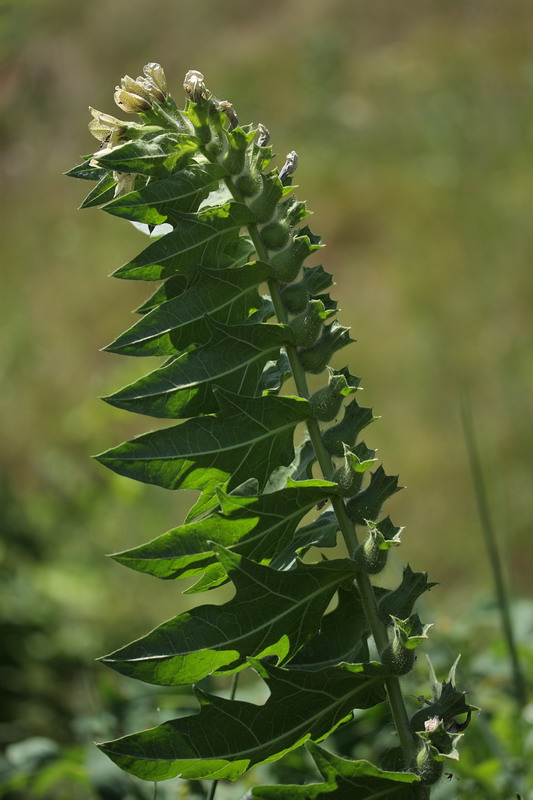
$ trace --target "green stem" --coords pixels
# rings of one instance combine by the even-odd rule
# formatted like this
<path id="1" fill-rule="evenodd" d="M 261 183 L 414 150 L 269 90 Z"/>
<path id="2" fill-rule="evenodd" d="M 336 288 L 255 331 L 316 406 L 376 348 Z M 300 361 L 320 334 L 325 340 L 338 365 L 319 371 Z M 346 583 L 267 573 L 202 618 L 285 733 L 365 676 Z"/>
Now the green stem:
<path id="1" fill-rule="evenodd" d="M 235 673 L 233 676 L 230 693 L 229 700 L 234 700 L 236 693 L 238 684 L 239 674 L 241 673 Z M 219 782 L 218 779 L 211 784 L 207 800 L 214 800 L 217 788 Z"/>
<path id="2" fill-rule="evenodd" d="M 409 723 L 398 678 L 391 676 L 385 679 L 389 702 L 400 742 L 406 765 L 410 764 L 414 750 L 413 740 L 409 727 Z M 362 604 L 379 654 L 388 646 L 389 641 L 386 627 L 378 616 L 377 604 L 372 585 L 367 574 L 358 571 L 356 578 Z M 317 419 L 310 419 L 307 423 L 309 433 L 324 479 L 331 480 L 334 471 L 330 455 L 325 447 Z M 331 501 L 350 557 L 354 555 L 358 542 L 355 526 L 347 515 L 342 497 L 332 497 Z M 309 393 L 305 372 L 299 360 L 296 349 L 288 344 L 286 349 L 298 393 L 307 400 Z M 271 281 L 269 285 L 274 306 L 279 321 L 286 324 L 288 320 L 286 311 L 282 304 L 277 282 Z M 255 246 L 254 235 L 250 233 Z M 259 257 L 262 258 L 262 253 L 258 252 Z"/>
<path id="3" fill-rule="evenodd" d="M 470 405 L 465 397 L 461 404 L 461 412 L 464 435 L 468 454 L 482 531 L 489 560 L 491 567 L 498 604 L 500 611 L 502 628 L 508 651 L 514 680 L 514 693 L 518 703 L 521 708 L 527 704 L 527 687 L 517 651 L 510 611 L 508 592 L 505 583 L 501 561 L 489 506 L 479 450 Z"/>
<path id="4" fill-rule="evenodd" d="M 414 743 L 409 726 L 409 722 L 398 678 L 391 676 L 385 679 L 389 703 L 400 743 L 406 766 L 411 763 L 414 751 Z M 379 654 L 388 646 L 389 641 L 386 627 L 379 618 L 376 600 L 369 577 L 365 573 L 357 572 L 356 581 L 365 613 Z M 309 419 L 307 423 L 308 432 L 315 451 L 320 468 L 325 479 L 331 480 L 334 472 L 331 457 L 324 444 L 317 419 Z M 331 500 L 348 553 L 352 558 L 359 543 L 355 527 L 346 512 L 343 500 L 334 496 Z M 300 362 L 296 348 L 287 344 L 286 350 L 298 394 L 305 399 L 309 398 L 309 390 L 305 371 Z M 270 280 L 268 284 L 277 318 L 280 323 L 288 324 L 288 316 L 281 299 L 279 285 L 276 280 Z M 258 257 L 262 261 L 268 264 L 269 254 L 254 223 L 247 226 Z M 237 202 L 244 202 L 230 177 L 226 178 L 226 185 Z"/>

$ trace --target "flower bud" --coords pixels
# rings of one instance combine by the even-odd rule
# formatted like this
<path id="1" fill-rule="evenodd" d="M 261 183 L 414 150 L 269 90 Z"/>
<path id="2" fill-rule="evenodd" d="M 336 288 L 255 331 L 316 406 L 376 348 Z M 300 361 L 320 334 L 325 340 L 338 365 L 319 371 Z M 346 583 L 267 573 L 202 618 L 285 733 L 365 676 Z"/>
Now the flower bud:
<path id="1" fill-rule="evenodd" d="M 219 110 L 225 114 L 228 119 L 230 123 L 230 127 L 232 130 L 238 127 L 239 123 L 237 114 L 233 106 L 230 102 L 226 101 L 221 101 L 218 106 Z"/>
<path id="2" fill-rule="evenodd" d="M 151 102 L 139 94 L 130 92 L 120 87 L 116 87 L 114 95 L 114 99 L 117 105 L 124 111 L 128 113 L 142 113 L 151 110 Z"/>
<path id="3" fill-rule="evenodd" d="M 151 81 L 142 76 L 138 76 L 136 80 L 136 84 L 141 87 L 143 91 L 147 92 L 150 99 L 154 99 L 159 103 L 164 103 L 166 99 L 167 95 L 164 93 Z"/>
<path id="4" fill-rule="evenodd" d="M 413 666 L 415 657 L 414 650 L 423 640 L 427 639 L 427 633 L 432 625 L 422 625 L 417 613 L 405 620 L 391 616 L 393 627 L 391 643 L 387 646 L 381 655 L 381 662 L 395 675 L 403 675 L 408 673 Z"/>
<path id="5" fill-rule="evenodd" d="M 258 131 L 259 135 L 257 143 L 259 147 L 266 147 L 270 140 L 270 133 L 268 129 L 263 124 L 259 123 L 258 127 Z"/>
<path id="6" fill-rule="evenodd" d="M 89 131 L 96 139 L 103 143 L 113 146 L 117 145 L 124 137 L 128 128 L 129 123 L 120 120 L 112 116 L 99 111 L 89 106 L 89 109 L 93 118 L 89 124 Z"/>
<path id="7" fill-rule="evenodd" d="M 126 75 L 121 80 L 121 88 L 128 92 L 138 95 L 151 103 L 153 98 L 149 88 L 146 84 L 145 80 L 142 77 L 135 80 L 128 75 Z"/>
<path id="8" fill-rule="evenodd" d="M 348 384 L 347 380 L 346 373 L 340 371 L 336 371 L 328 367 L 329 375 L 328 384 L 312 394 L 309 400 L 314 416 L 321 421 L 330 421 L 334 419 L 339 412 L 343 399 L 355 390 L 356 386 Z"/>
<path id="9" fill-rule="evenodd" d="M 344 463 L 334 474 L 333 479 L 338 485 L 339 494 L 343 497 L 350 497 L 356 494 L 361 487 L 365 471 L 376 461 L 375 457 L 375 451 L 367 448 L 364 442 L 360 442 L 352 449 L 344 445 Z"/>
<path id="10" fill-rule="evenodd" d="M 321 327 L 326 319 L 335 311 L 326 311 L 323 302 L 317 299 L 313 299 L 308 302 L 306 310 L 291 320 L 289 325 L 294 334 L 295 342 L 298 346 L 307 347 L 312 345 L 316 340 L 320 332 Z"/>
<path id="11" fill-rule="evenodd" d="M 386 565 L 389 547 L 400 544 L 399 540 L 387 541 L 375 523 L 369 521 L 367 524 L 368 530 L 368 535 L 366 541 L 360 544 L 355 553 L 354 557 L 359 569 L 367 574 L 376 574 L 382 571 Z"/>
<path id="12" fill-rule="evenodd" d="M 114 172 L 112 177 L 116 180 L 116 185 L 114 195 L 115 198 L 128 193 L 134 190 L 135 186 L 136 175 L 132 173 L 126 173 Z"/>
<path id="13" fill-rule="evenodd" d="M 325 370 L 334 352 L 349 344 L 352 340 L 349 335 L 349 328 L 344 327 L 334 321 L 332 324 L 323 328 L 321 336 L 315 344 L 299 351 L 299 356 L 300 362 L 306 371 L 314 374 L 318 374 Z M 339 455 L 342 456 L 342 447 L 341 445 Z"/>
<path id="14" fill-rule="evenodd" d="M 285 163 L 279 173 L 279 178 L 282 182 L 296 171 L 298 164 L 298 156 L 295 151 L 291 151 L 291 152 L 287 154 Z"/>
<path id="15" fill-rule="evenodd" d="M 201 72 L 194 70 L 189 70 L 185 77 L 183 86 L 187 95 L 192 102 L 198 103 L 204 100 L 209 100 L 211 97 L 211 93 L 206 87 L 204 81 L 204 76 Z"/>
<path id="16" fill-rule="evenodd" d="M 428 741 L 422 739 L 421 745 L 416 755 L 412 768 L 415 773 L 419 775 L 421 784 L 427 786 L 434 784 L 441 778 L 443 770 L 443 761 L 437 749 Z"/>
<path id="17" fill-rule="evenodd" d="M 168 95 L 166 76 L 161 65 L 155 62 L 150 62 L 143 67 L 143 72 L 146 77 L 163 95 L 165 100 Z"/>

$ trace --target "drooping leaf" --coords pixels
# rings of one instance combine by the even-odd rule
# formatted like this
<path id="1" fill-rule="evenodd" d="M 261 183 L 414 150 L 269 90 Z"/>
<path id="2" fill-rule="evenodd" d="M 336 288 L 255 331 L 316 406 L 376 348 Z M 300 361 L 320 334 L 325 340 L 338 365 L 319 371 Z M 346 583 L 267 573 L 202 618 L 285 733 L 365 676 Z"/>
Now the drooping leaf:
<path id="1" fill-rule="evenodd" d="M 309 404 L 301 398 L 266 396 L 259 398 L 246 398 L 218 389 L 216 393 L 221 408 L 220 415 L 189 419 L 176 426 L 148 433 L 106 451 L 97 457 L 98 461 L 119 474 L 170 489 L 196 489 L 202 492 L 202 506 L 194 506 L 198 514 L 212 506 L 217 485 L 230 490 L 250 477 L 255 477 L 263 488 L 271 471 L 277 464 L 289 463 L 293 456 L 293 437 L 295 425 L 309 417 Z"/>
<path id="2" fill-rule="evenodd" d="M 382 702 L 385 697 L 383 678 L 374 675 L 368 676 L 347 666 L 315 672 L 291 671 L 254 661 L 254 667 L 268 685 L 271 695 L 263 706 L 240 701 L 232 701 L 196 690 L 201 707 L 199 713 L 166 722 L 154 728 L 98 745 L 110 758 L 123 769 L 145 780 L 157 781 L 177 777 L 188 779 L 224 779 L 235 781 L 254 765 L 277 759 L 310 739 L 320 741 L 349 717 L 354 708 L 367 708 Z"/>
<path id="3" fill-rule="evenodd" d="M 173 230 L 150 245 L 131 261 L 121 267 L 113 273 L 113 277 L 148 281 L 161 280 L 176 274 L 192 275 L 201 267 L 208 269 L 215 269 L 226 264 L 219 265 L 220 258 L 230 240 L 237 238 L 242 227 L 254 220 L 246 205 L 232 202 L 225 205 L 206 209 L 197 213 L 183 213 L 175 214 L 173 220 Z"/>
<path id="4" fill-rule="evenodd" d="M 365 760 L 354 761 L 337 756 L 310 741 L 306 746 L 313 757 L 324 779 L 324 783 L 301 786 L 288 785 L 280 786 L 261 786 L 253 789 L 252 796 L 261 800 L 327 800 L 390 800 L 416 800 L 417 796 L 416 785 L 421 779 L 412 772 L 394 772 L 382 770 Z"/>
<path id="5" fill-rule="evenodd" d="M 291 658 L 319 628 L 322 616 L 336 589 L 349 578 L 355 578 L 356 566 L 349 559 L 330 561 L 312 565 L 299 564 L 295 570 L 283 572 L 258 564 L 219 546 L 215 546 L 216 555 L 235 587 L 236 595 L 225 604 L 199 606 L 167 621 L 145 636 L 102 659 L 107 665 L 124 674 L 146 682 L 161 685 L 179 685 L 196 683 L 209 674 L 229 674 L 244 668 L 248 657 L 276 656 L 280 664 Z"/>
<path id="6" fill-rule="evenodd" d="M 149 183 L 141 189 L 120 196 L 103 206 L 103 210 L 116 216 L 151 225 L 157 225 L 173 219 L 175 212 L 191 213 L 196 211 L 201 201 L 208 195 L 211 188 L 217 184 L 226 171 L 218 164 L 192 164 L 175 173 L 168 178 Z"/>
<path id="7" fill-rule="evenodd" d="M 158 369 L 104 399 L 112 405 L 139 413 L 153 416 L 179 419 L 217 411 L 218 405 L 213 392 L 213 386 L 232 389 L 238 388 L 241 395 L 256 396 L 260 376 L 267 361 L 278 356 L 281 347 L 292 341 L 292 331 L 286 326 L 272 324 L 224 325 L 208 319 L 212 335 L 210 342 L 204 346 L 184 353 L 169 364 Z"/>
<path id="8" fill-rule="evenodd" d="M 322 481 L 309 481 L 292 485 L 278 492 L 248 497 L 237 497 L 218 490 L 217 494 L 222 509 L 202 519 L 173 529 L 144 545 L 112 555 L 115 560 L 133 569 L 165 579 L 185 578 L 198 574 L 211 565 L 211 579 L 225 580 L 226 573 L 221 563 L 215 560 L 213 546 L 219 544 L 256 561 L 267 561 L 275 557 L 291 539 L 300 521 L 316 504 L 328 498 L 334 489 L 334 484 Z"/>
<path id="9" fill-rule="evenodd" d="M 178 296 L 163 303 L 152 310 L 104 349 L 109 351 L 129 355 L 145 356 L 152 355 L 175 355 L 192 343 L 201 344 L 207 343 L 212 336 L 207 317 L 224 324 L 236 324 L 246 321 L 251 309 L 258 307 L 260 300 L 256 286 L 268 277 L 268 269 L 260 262 L 240 268 L 221 272 L 204 270 L 202 280 Z"/>

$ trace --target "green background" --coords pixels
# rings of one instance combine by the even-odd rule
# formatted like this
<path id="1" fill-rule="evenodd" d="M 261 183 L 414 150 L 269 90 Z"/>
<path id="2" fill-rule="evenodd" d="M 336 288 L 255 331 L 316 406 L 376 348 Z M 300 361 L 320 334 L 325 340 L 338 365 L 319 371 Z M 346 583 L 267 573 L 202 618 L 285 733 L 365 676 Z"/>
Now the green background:
<path id="1" fill-rule="evenodd" d="M 494 519 L 515 596 L 531 596 L 533 349 L 532 345 L 533 161 L 533 16 L 529 0 L 411 0 L 290 0 L 253 3 L 242 0 L 156 0 L 22 0 L 0 4 L 2 292 L 0 507 L 3 593 L 0 627 L 5 648 L 0 673 L 6 698 L 0 726 L 1 745 L 38 733 L 68 742 L 73 714 L 104 713 L 106 692 L 94 687 L 93 658 L 139 635 L 185 606 L 176 587 L 123 569 L 103 555 L 148 540 L 181 521 L 192 497 L 143 486 L 108 473 L 89 456 L 153 426 L 152 421 L 116 410 L 96 400 L 154 366 L 98 351 L 131 323 L 130 312 L 147 294 L 145 285 L 107 280 L 107 275 L 145 246 L 146 238 L 127 223 L 93 210 L 76 211 L 88 185 L 60 175 L 97 146 L 87 131 L 89 105 L 120 117 L 112 92 L 123 74 L 137 75 L 148 60 L 163 64 L 174 97 L 182 103 L 182 78 L 189 68 L 201 70 L 215 95 L 233 102 L 242 121 L 265 122 L 280 160 L 294 148 L 301 158 L 296 180 L 314 215 L 310 225 L 328 244 L 321 260 L 335 278 L 340 318 L 359 342 L 337 358 L 363 379 L 362 402 L 383 417 L 367 432 L 366 441 L 408 488 L 389 503 L 392 520 L 407 527 L 398 558 L 442 584 L 430 594 L 424 617 L 446 633 L 476 599 L 492 593 L 461 426 L 460 399 L 468 396 L 475 419 Z M 400 574 L 398 565 L 388 575 L 393 584 Z"/>

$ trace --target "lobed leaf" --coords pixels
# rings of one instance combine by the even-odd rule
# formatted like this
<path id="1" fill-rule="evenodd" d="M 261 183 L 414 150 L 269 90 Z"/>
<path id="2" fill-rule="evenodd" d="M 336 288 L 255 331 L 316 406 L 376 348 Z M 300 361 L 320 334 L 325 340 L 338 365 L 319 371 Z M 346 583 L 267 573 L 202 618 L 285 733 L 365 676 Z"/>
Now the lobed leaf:
<path id="1" fill-rule="evenodd" d="M 288 668 L 293 669 L 314 671 L 345 663 L 354 663 L 368 661 L 368 648 L 366 640 L 369 633 L 369 625 L 364 613 L 359 593 L 353 584 L 350 588 L 340 588 L 338 592 L 338 606 L 323 618 L 320 631 L 292 658 Z"/>
<path id="2" fill-rule="evenodd" d="M 64 173 L 65 176 L 86 180 L 100 181 L 108 172 L 108 170 L 94 165 L 90 163 L 93 158 L 93 154 L 90 154 L 79 164 L 73 167 Z"/>
<path id="3" fill-rule="evenodd" d="M 348 558 L 312 565 L 301 564 L 289 572 L 282 572 L 255 563 L 218 545 L 214 548 L 218 559 L 235 586 L 236 595 L 225 604 L 200 606 L 170 619 L 145 636 L 101 659 L 106 664 L 121 673 L 145 682 L 164 686 L 196 683 L 210 674 L 229 674 L 244 668 L 248 657 L 276 656 L 280 664 L 291 658 L 319 628 L 322 616 L 336 589 L 348 579 L 355 577 L 356 567 Z"/>
<path id="4" fill-rule="evenodd" d="M 149 183 L 141 189 L 120 196 L 103 206 L 102 210 L 116 216 L 150 225 L 157 225 L 173 219 L 177 212 L 188 213 L 196 211 L 201 202 L 219 182 L 225 171 L 219 164 L 192 164 L 177 172 L 174 172 L 170 177 Z"/>
<path id="5" fill-rule="evenodd" d="M 176 297 L 162 303 L 146 314 L 104 349 L 110 352 L 140 356 L 163 355 L 174 355 L 194 343 L 203 344 L 208 342 L 212 334 L 208 318 L 226 324 L 237 324 L 246 321 L 252 310 L 261 304 L 256 286 L 268 277 L 268 268 L 259 262 L 236 269 L 220 271 L 203 271 L 202 279 Z"/>
<path id="6" fill-rule="evenodd" d="M 112 173 L 105 172 L 103 176 L 85 198 L 81 204 L 80 209 L 98 206 L 109 201 L 114 197 L 116 182 Z"/>
<path id="7" fill-rule="evenodd" d="M 163 177 L 169 174 L 179 166 L 180 161 L 187 159 L 197 151 L 199 144 L 197 138 L 184 134 L 170 134 L 164 133 L 148 139 L 137 139 L 130 141 L 94 156 L 98 165 L 112 171 Z"/>
<path id="8" fill-rule="evenodd" d="M 357 494 L 349 500 L 346 506 L 347 512 L 350 517 L 356 524 L 364 525 L 367 520 L 373 521 L 377 519 L 382 506 L 385 501 L 396 492 L 400 491 L 404 487 L 398 486 L 398 476 L 388 476 L 380 465 L 376 471 L 371 474 L 369 486 Z"/>
<path id="9" fill-rule="evenodd" d="M 307 747 L 325 780 L 319 784 L 310 784 L 303 786 L 264 786 L 253 788 L 252 797 L 264 800 L 292 800 L 292 798 L 304 800 L 321 800 L 326 797 L 332 800 L 354 800 L 359 797 L 368 800 L 414 800 L 419 796 L 415 784 L 420 782 L 420 778 L 413 773 L 384 771 L 365 760 L 349 760 L 335 755 L 309 741 Z"/>
<path id="10" fill-rule="evenodd" d="M 203 519 L 180 526 L 171 530 L 148 543 L 113 555 L 115 560 L 133 569 L 151 574 L 162 579 L 176 579 L 189 577 L 198 574 L 210 566 L 212 579 L 216 576 L 218 583 L 226 578 L 226 573 L 220 562 L 216 562 L 213 546 L 218 544 L 257 561 L 267 561 L 275 557 L 291 539 L 300 521 L 316 504 L 328 499 L 335 487 L 332 483 L 324 481 L 309 481 L 293 484 L 282 490 L 268 494 L 242 497 L 227 494 L 219 489 L 217 493 L 221 508 Z"/>
<path id="11" fill-rule="evenodd" d="M 351 716 L 353 708 L 368 708 L 385 700 L 383 678 L 375 675 L 368 676 L 347 666 L 312 672 L 291 671 L 258 662 L 251 662 L 268 686 L 271 695 L 263 706 L 217 697 L 196 689 L 200 705 L 199 713 L 166 722 L 154 728 L 98 745 L 122 769 L 146 780 L 157 781 L 177 777 L 188 779 L 224 779 L 235 781 L 254 765 L 276 760 L 310 739 L 320 741 Z"/>
<path id="12" fill-rule="evenodd" d="M 280 348 L 293 340 L 292 331 L 286 326 L 265 323 L 227 326 L 208 318 L 207 323 L 212 333 L 211 339 L 207 345 L 187 351 L 170 363 L 141 378 L 105 399 L 111 405 L 138 413 L 165 418 L 183 418 L 217 412 L 218 406 L 213 390 L 214 385 L 227 389 L 238 390 L 239 394 L 253 396 L 258 393 L 258 383 L 267 361 L 279 357 Z"/>
<path id="13" fill-rule="evenodd" d="M 246 205 L 232 202 L 224 205 L 189 214 L 181 213 L 175 214 L 173 220 L 174 229 L 146 248 L 135 258 L 112 273 L 114 277 L 148 281 L 159 280 L 178 274 L 193 276 L 199 268 L 216 269 L 229 241 L 238 237 L 242 227 L 254 220 Z"/>
<path id="14" fill-rule="evenodd" d="M 277 397 L 268 395 L 261 398 L 246 398 L 217 388 L 216 393 L 221 408 L 220 415 L 194 418 L 175 426 L 142 435 L 96 456 L 98 461 L 119 474 L 170 489 L 196 489 L 202 492 L 202 506 L 194 506 L 194 513 L 207 510 L 216 500 L 216 487 L 221 486 L 230 490 L 251 477 L 256 478 L 261 491 L 270 473 L 279 464 L 289 463 L 293 457 L 293 436 L 295 426 L 310 416 L 308 402 L 298 397 Z"/>

